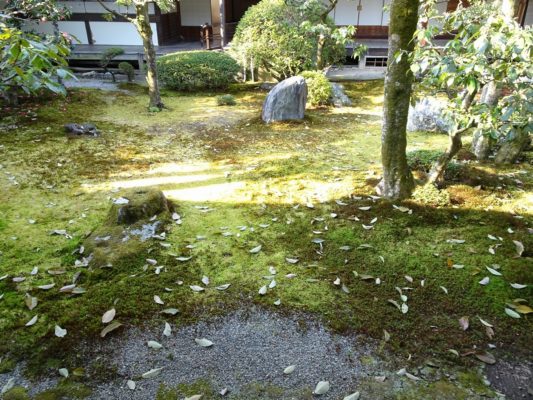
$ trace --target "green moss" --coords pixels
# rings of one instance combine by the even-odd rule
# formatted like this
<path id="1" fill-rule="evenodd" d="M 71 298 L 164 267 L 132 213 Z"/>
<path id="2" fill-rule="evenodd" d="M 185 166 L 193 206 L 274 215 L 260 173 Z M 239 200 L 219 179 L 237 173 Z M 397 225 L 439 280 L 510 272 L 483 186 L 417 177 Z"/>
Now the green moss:
<path id="1" fill-rule="evenodd" d="M 34 398 L 34 400 L 51 400 L 74 399 L 83 399 L 89 396 L 92 392 L 90 388 L 82 384 L 76 383 L 61 382 L 56 388 L 50 389 L 38 394 Z"/>
<path id="2" fill-rule="evenodd" d="M 16 361 L 14 359 L 7 357 L 3 356 L 0 360 L 0 374 L 4 374 L 9 372 L 13 370 L 14 369 L 16 365 Z"/>
<path id="3" fill-rule="evenodd" d="M 24 387 L 14 387 L 8 391 L 4 394 L 3 395 L 2 399 L 5 400 L 31 400 L 31 398 Z"/>
<path id="4" fill-rule="evenodd" d="M 102 325 L 98 317 L 112 306 L 117 309 L 117 320 L 131 327 L 162 322 L 161 307 L 154 303 L 153 294 L 159 294 L 167 306 L 181 310 L 172 323 L 189 324 L 253 304 L 282 312 L 300 310 L 314 313 L 336 331 L 364 333 L 381 340 L 384 327 L 392 336 L 384 348 L 411 352 L 417 358 L 487 344 L 486 334 L 474 321 L 467 333 L 458 332 L 457 317 L 478 315 L 494 324 L 503 348 L 527 348 L 533 330 L 530 319 L 511 320 L 502 312 L 505 303 L 519 296 L 508 282 L 533 283 L 533 274 L 524 257 L 516 259 L 512 238 L 520 237 L 526 249 L 533 247 L 533 239 L 526 232 L 531 224 L 529 190 L 533 182 L 530 165 L 509 166 L 499 170 L 483 165 L 466 165 L 446 188 L 454 207 L 430 208 L 417 198 L 402 204 L 414 211 L 411 215 L 395 210 L 390 203 L 368 201 L 379 167 L 382 82 L 359 82 L 344 85 L 356 104 L 348 109 L 310 110 L 304 123 L 266 126 L 256 117 L 263 95 L 252 86 L 242 85 L 231 88 L 239 102 L 230 115 L 216 107 L 212 92 L 185 96 L 166 92 L 165 103 L 173 109 L 149 116 L 145 89 L 131 85 L 132 94 L 75 91 L 66 99 L 51 99 L 48 104 L 34 106 L 38 121 L 18 115 L 12 116 L 19 128 L 2 136 L 2 191 L 0 195 L 0 275 L 24 276 L 28 279 L 16 286 L 9 278 L 0 282 L 3 314 L 0 323 L 0 352 L 12 358 L 28 356 L 33 375 L 48 368 L 85 366 L 90 376 L 97 375 L 70 351 L 84 338 L 98 338 Z M 128 246 L 100 255 L 104 266 L 113 252 L 112 268 L 74 268 L 78 254 L 73 252 L 91 235 L 108 234 L 119 239 L 124 227 L 105 227 L 112 198 L 119 197 L 116 187 L 151 188 L 165 191 L 175 202 L 183 224 L 168 224 L 165 241 L 128 242 Z M 104 136 L 93 140 L 66 140 L 61 126 L 66 122 L 79 122 L 79 115 L 98 124 Z M 410 136 L 410 150 L 440 151 L 446 147 L 446 136 L 416 133 Z M 410 311 L 404 316 L 386 300 L 399 298 L 395 288 L 406 286 L 405 274 L 413 276 L 415 289 L 408 293 Z M 78 285 L 88 289 L 84 295 L 71 296 L 55 291 L 36 291 L 36 285 L 54 282 L 57 288 L 69 284 L 79 271 Z M 31 327 L 23 326 L 33 315 L 23 303 L 26 290 L 39 298 L 39 323 Z M 201 276 L 208 275 L 212 286 L 232 283 L 227 291 L 210 290 L 192 295 L 187 285 L 200 283 Z M 257 294 L 271 265 L 277 269 L 278 287 L 260 298 Z M 504 278 L 494 277 L 486 288 L 478 284 L 488 265 L 500 263 Z M 488 253 L 489 234 L 505 238 L 495 255 Z M 146 258 L 154 258 L 166 268 L 157 276 L 153 267 L 144 268 Z M 355 278 L 353 271 L 381 278 L 381 285 Z M 52 336 L 55 323 L 68 329 L 68 336 L 60 340 Z M 338 276 L 351 292 L 347 294 L 332 283 Z M 48 233 L 55 229 L 66 229 L 73 239 Z M 529 286 L 518 294 L 531 302 L 533 291 Z M 310 241 L 316 236 L 326 239 L 322 250 Z M 65 269 L 65 274 L 53 276 L 45 272 L 49 269 Z M 466 240 L 462 246 L 445 242 L 452 237 Z M 250 249 L 260 244 L 264 247 L 259 254 L 249 254 Z M 300 259 L 296 265 L 285 262 L 286 256 Z M 464 265 L 462 270 L 449 268 L 449 262 Z M 193 256 L 188 262 L 177 261 L 176 256 Z M 373 230 L 362 229 L 377 217 Z M 37 265 L 40 271 L 36 277 L 28 273 Z M 357 201 L 347 200 L 351 195 L 365 197 Z M 288 273 L 297 273 L 297 279 L 285 279 Z M 350 203 L 347 207 L 336 203 L 335 199 Z M 13 175 L 18 185 L 4 178 Z M 280 297 L 281 307 L 272 305 Z M 369 212 L 358 209 L 370 205 Z M 445 285 L 448 295 L 438 288 Z M 437 334 L 430 325 L 439 326 Z"/>
<path id="5" fill-rule="evenodd" d="M 458 373 L 458 381 L 463 387 L 471 389 L 472 391 L 481 396 L 488 397 L 494 396 L 495 394 L 493 390 L 483 382 L 483 378 L 479 372 L 474 370 L 475 371 L 464 371 Z"/>
<path id="6" fill-rule="evenodd" d="M 221 397 L 212 387 L 210 382 L 204 379 L 200 379 L 192 383 L 184 383 L 180 384 L 175 387 L 166 387 L 165 385 L 161 384 L 156 395 L 156 400 L 173 400 L 177 398 L 188 397 L 196 395 L 202 395 L 202 399 L 209 400 L 215 399 Z"/>

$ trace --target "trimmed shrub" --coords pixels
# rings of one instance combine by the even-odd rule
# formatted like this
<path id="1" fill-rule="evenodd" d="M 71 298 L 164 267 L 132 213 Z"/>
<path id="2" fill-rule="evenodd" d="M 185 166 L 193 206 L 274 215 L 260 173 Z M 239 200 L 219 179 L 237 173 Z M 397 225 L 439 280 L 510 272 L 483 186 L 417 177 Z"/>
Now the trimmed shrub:
<path id="1" fill-rule="evenodd" d="M 227 94 L 219 96 L 216 99 L 218 107 L 219 106 L 231 106 L 236 105 L 236 101 L 234 96 L 230 94 Z"/>
<path id="2" fill-rule="evenodd" d="M 235 60 L 225 53 L 210 51 L 192 51 L 188 52 L 181 52 L 170 54 L 160 57 L 157 61 L 158 72 L 160 81 L 168 87 L 173 89 L 187 91 L 221 88 L 227 87 L 230 83 L 235 81 L 235 77 L 240 70 L 239 66 Z"/>
<path id="3" fill-rule="evenodd" d="M 244 67 L 249 68 L 251 59 L 255 67 L 265 71 L 278 81 L 297 75 L 305 70 L 315 69 L 319 32 L 309 27 L 322 25 L 321 19 L 316 7 L 299 7 L 297 2 L 291 2 L 283 0 L 263 0 L 249 8 L 241 19 L 237 27 L 230 50 L 235 59 Z M 345 47 L 342 42 L 327 36 L 323 51 L 324 66 L 333 64 L 345 58 Z M 335 31 L 337 27 L 332 19 L 328 18 L 326 23 L 328 30 Z"/>
<path id="4" fill-rule="evenodd" d="M 120 62 L 118 65 L 119 70 L 124 74 L 127 76 L 129 82 L 132 82 L 134 79 L 135 71 L 134 73 L 134 68 L 130 63 L 126 62 Z"/>
<path id="5" fill-rule="evenodd" d="M 418 170 L 424 172 L 429 172 L 433 164 L 443 153 L 442 151 L 430 150 L 414 150 L 406 153 L 407 158 L 407 162 L 410 168 L 414 170 Z"/>
<path id="6" fill-rule="evenodd" d="M 423 204 L 438 207 L 447 207 L 450 203 L 450 197 L 449 193 L 445 190 L 438 190 L 435 186 L 431 185 L 418 186 L 413 193 L 413 199 Z"/>
<path id="7" fill-rule="evenodd" d="M 331 85 L 329 81 L 322 72 L 316 71 L 305 71 L 300 74 L 305 79 L 308 89 L 308 101 L 310 105 L 314 106 L 327 105 L 330 101 L 332 94 L 332 89 Z"/>
<path id="8" fill-rule="evenodd" d="M 102 53 L 100 61 L 100 66 L 104 68 L 108 67 L 110 62 L 116 57 L 124 54 L 124 49 L 117 47 L 112 47 L 107 49 Z"/>

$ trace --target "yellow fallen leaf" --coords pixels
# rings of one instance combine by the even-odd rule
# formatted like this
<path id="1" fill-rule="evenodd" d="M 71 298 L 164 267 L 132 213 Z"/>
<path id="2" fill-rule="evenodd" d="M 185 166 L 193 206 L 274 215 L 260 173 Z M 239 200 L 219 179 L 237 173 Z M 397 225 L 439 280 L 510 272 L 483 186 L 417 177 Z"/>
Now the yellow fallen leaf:
<path id="1" fill-rule="evenodd" d="M 533 309 L 530 307 L 526 305 L 521 305 L 523 304 L 519 305 L 514 309 L 518 312 L 522 314 L 528 314 L 533 312 Z"/>

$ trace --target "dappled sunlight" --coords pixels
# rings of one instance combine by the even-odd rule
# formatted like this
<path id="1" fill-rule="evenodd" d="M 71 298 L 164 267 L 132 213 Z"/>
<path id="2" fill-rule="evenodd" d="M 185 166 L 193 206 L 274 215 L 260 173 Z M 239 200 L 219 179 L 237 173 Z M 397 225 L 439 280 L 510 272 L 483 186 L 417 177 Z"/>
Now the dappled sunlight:
<path id="1" fill-rule="evenodd" d="M 225 201 L 234 202 L 240 202 L 241 197 L 236 195 L 238 191 L 245 188 L 245 182 L 227 182 L 229 183 L 216 184 L 191 188 L 168 190 L 163 190 L 163 193 L 170 199 L 176 201 L 184 201 L 199 202 L 199 203 L 216 201 L 221 202 Z"/>

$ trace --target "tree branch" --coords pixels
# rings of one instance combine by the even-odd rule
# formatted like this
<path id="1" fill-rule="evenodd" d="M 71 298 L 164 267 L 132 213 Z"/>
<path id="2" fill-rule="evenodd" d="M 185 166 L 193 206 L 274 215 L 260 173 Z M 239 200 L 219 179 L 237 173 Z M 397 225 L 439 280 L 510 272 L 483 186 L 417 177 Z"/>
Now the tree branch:
<path id="1" fill-rule="evenodd" d="M 126 15 L 120 13 L 106 6 L 102 0 L 97 0 L 97 1 L 105 10 L 119 18 L 123 18 L 133 23 L 135 22 L 135 18 L 131 18 Z"/>

